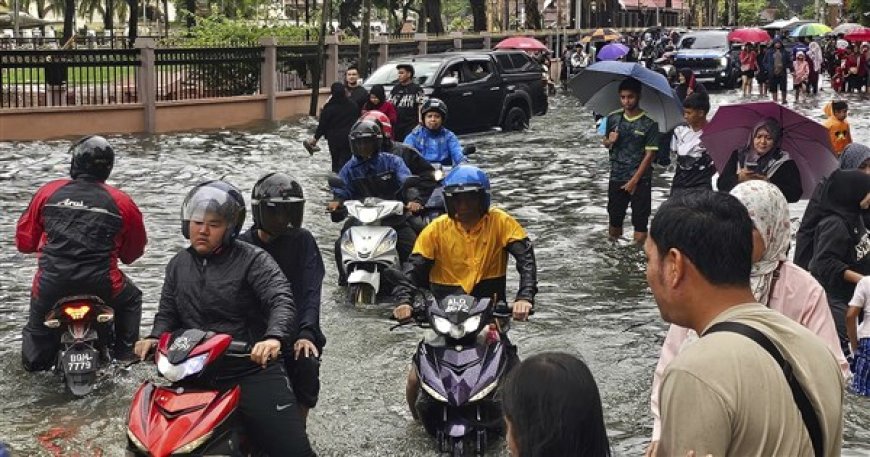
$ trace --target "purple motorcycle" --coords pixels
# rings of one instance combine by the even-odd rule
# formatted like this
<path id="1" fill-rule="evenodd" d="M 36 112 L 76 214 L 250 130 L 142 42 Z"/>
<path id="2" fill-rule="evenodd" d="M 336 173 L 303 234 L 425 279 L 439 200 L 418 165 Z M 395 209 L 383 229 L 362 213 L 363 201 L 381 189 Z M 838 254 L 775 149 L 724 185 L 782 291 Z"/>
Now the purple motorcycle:
<path id="1" fill-rule="evenodd" d="M 439 452 L 450 452 L 453 457 L 466 455 L 466 449 L 473 449 L 474 455 L 484 455 L 491 434 L 502 434 L 504 427 L 500 399 L 496 397 L 502 377 L 519 362 L 515 347 L 508 341 L 506 334 L 510 322 L 511 310 L 504 302 L 495 304 L 489 299 L 480 299 L 467 295 L 452 295 L 439 301 L 432 297 L 426 299 L 425 314 L 417 317 L 417 325 L 428 329 L 413 358 L 413 362 L 422 389 L 415 406 L 427 432 L 436 437 Z"/>

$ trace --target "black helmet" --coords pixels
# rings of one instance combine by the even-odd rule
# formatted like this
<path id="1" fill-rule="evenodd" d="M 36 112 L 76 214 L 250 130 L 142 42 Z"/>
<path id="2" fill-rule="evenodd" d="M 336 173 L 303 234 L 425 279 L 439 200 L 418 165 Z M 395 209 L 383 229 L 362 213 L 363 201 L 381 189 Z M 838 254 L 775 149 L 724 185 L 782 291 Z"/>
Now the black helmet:
<path id="1" fill-rule="evenodd" d="M 70 171 L 70 175 L 74 180 L 80 176 L 86 176 L 91 177 L 100 181 L 105 181 L 109 176 L 112 170 L 114 161 L 114 153 L 113 149 L 106 139 L 100 136 L 95 135 L 83 137 L 71 146 L 69 151 L 71 155 Z"/>
<path id="2" fill-rule="evenodd" d="M 447 105 L 441 100 L 437 98 L 428 98 L 423 104 L 421 110 L 421 114 L 423 117 L 427 113 L 431 111 L 435 111 L 441 114 L 443 121 L 446 121 L 447 117 L 448 111 Z"/>
<path id="3" fill-rule="evenodd" d="M 273 236 L 278 236 L 293 228 L 301 227 L 305 202 L 301 185 L 289 176 L 281 173 L 270 173 L 260 178 L 254 187 L 251 195 L 252 215 L 256 227 L 263 230 Z"/>
<path id="4" fill-rule="evenodd" d="M 359 158 L 365 160 L 373 156 L 379 152 L 383 146 L 383 132 L 379 124 L 371 120 L 363 119 L 357 121 L 352 127 L 349 134 L 349 140 L 351 152 Z"/>
<path id="5" fill-rule="evenodd" d="M 191 189 L 184 201 L 181 212 L 182 226 L 182 232 L 185 238 L 190 239 L 190 232 L 189 225 L 191 220 L 202 221 L 207 213 L 214 212 L 228 222 L 228 226 L 222 244 L 227 246 L 238 236 L 244 223 L 246 211 L 243 197 L 239 190 L 233 185 L 221 180 L 214 180 L 202 183 Z"/>

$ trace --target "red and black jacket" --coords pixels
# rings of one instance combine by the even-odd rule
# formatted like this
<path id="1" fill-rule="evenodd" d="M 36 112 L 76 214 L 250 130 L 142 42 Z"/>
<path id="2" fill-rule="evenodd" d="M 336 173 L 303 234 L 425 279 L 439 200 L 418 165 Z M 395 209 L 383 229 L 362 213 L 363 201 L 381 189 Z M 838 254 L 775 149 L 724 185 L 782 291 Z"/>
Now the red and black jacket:
<path id="1" fill-rule="evenodd" d="M 39 256 L 38 269 L 33 282 L 33 294 L 38 297 L 43 279 L 50 279 L 57 283 L 80 284 L 110 284 L 113 297 L 124 287 L 125 277 L 118 267 L 118 258 L 125 264 L 130 264 L 142 255 L 147 240 L 141 212 L 130 197 L 121 191 L 102 182 L 81 177 L 75 180 L 65 179 L 53 181 L 40 188 L 34 196 L 28 208 L 18 221 L 15 241 L 18 250 L 23 253 L 37 252 Z"/>

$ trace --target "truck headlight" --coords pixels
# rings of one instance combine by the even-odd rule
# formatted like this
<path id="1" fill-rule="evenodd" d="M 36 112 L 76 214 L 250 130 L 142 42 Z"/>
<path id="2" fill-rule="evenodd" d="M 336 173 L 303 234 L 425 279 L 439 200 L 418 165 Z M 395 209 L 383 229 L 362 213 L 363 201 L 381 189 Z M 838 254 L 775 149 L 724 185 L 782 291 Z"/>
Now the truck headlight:
<path id="1" fill-rule="evenodd" d="M 723 56 L 723 57 L 720 58 L 720 66 L 723 67 L 727 67 L 729 63 L 729 59 L 728 58 Z"/>

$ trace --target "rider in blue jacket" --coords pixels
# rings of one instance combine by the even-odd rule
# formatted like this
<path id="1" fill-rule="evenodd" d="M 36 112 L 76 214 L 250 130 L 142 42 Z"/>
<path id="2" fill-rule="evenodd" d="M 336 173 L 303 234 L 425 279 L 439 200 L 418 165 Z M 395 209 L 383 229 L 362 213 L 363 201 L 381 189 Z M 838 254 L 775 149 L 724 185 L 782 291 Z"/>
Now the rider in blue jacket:
<path id="1" fill-rule="evenodd" d="M 466 160 L 459 141 L 453 132 L 443 127 L 443 124 L 446 120 L 448 111 L 445 103 L 438 98 L 430 98 L 422 105 L 421 114 L 423 118 L 423 124 L 418 126 L 404 139 L 404 143 L 416 148 L 426 160 L 432 163 L 438 163 L 449 166 L 456 166 Z"/>

